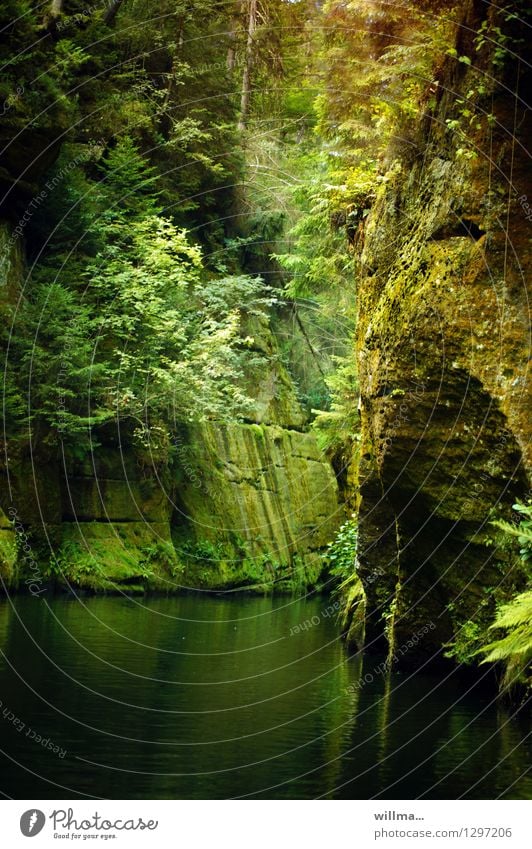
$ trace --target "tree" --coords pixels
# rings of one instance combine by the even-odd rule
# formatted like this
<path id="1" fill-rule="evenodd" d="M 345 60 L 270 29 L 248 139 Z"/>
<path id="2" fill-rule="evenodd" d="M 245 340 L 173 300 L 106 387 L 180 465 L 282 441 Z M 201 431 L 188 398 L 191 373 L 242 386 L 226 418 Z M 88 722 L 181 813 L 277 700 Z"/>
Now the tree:
<path id="1" fill-rule="evenodd" d="M 251 89 L 251 73 L 254 54 L 254 42 L 255 32 L 257 25 L 257 0 L 248 0 L 248 8 L 247 15 L 248 19 L 247 32 L 247 38 L 243 70 L 241 96 L 239 124 L 238 125 L 240 131 L 244 130 L 248 114 L 249 108 Z"/>
<path id="2" fill-rule="evenodd" d="M 220 420 L 236 420 L 248 410 L 251 403 L 241 389 L 245 367 L 258 358 L 251 354 L 243 332 L 243 317 L 255 311 L 262 316 L 271 302 L 261 281 L 242 276 L 211 279 L 204 269 L 200 247 L 192 243 L 186 231 L 161 214 L 156 169 L 148 165 L 131 139 L 125 137 L 101 161 L 102 180 L 94 184 L 88 212 L 79 213 L 89 232 L 85 242 L 92 254 L 65 252 L 69 241 L 59 233 L 54 236 L 61 252 L 51 252 L 34 270 L 29 291 L 12 334 L 11 354 L 19 366 L 11 393 L 14 429 L 26 420 L 35 440 L 77 451 L 87 448 L 107 422 L 119 423 L 132 438 L 150 439 L 150 434 L 168 433 L 173 422 L 214 417 Z M 70 235 L 78 233 L 76 226 L 66 232 Z"/>

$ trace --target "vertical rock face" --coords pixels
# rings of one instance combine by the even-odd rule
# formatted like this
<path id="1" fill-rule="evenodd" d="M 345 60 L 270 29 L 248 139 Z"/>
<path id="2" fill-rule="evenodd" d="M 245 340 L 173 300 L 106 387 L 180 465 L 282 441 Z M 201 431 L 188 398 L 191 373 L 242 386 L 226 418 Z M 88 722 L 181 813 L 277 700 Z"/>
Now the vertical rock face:
<path id="1" fill-rule="evenodd" d="M 72 465 L 61 477 L 60 565 L 69 580 L 96 588 L 149 586 L 168 591 L 194 588 L 209 589 L 248 588 L 289 591 L 317 584 L 323 565 L 321 553 L 333 536 L 340 517 L 336 479 L 330 465 L 320 455 L 314 435 L 303 431 L 306 417 L 296 395 L 294 384 L 279 360 L 276 343 L 265 320 L 252 329 L 255 349 L 265 356 L 267 367 L 260 379 L 244 387 L 254 402 L 250 413 L 257 421 L 250 424 L 227 424 L 213 421 L 179 426 L 174 438 L 172 467 L 159 469 L 137 456 L 133 448 L 117 439 L 115 446 L 99 446 L 90 458 Z"/>
<path id="2" fill-rule="evenodd" d="M 59 529 L 59 564 L 66 578 L 75 583 L 97 588 L 150 586 L 161 590 L 250 588 L 289 591 L 317 584 L 323 566 L 322 551 L 335 533 L 340 513 L 336 480 L 330 465 L 322 460 L 313 434 L 292 429 L 304 419 L 288 377 L 267 375 L 257 394 L 261 416 L 271 419 L 282 408 L 285 427 L 273 424 L 227 424 L 212 422 L 182 425 L 175 437 L 175 461 L 171 470 L 139 466 L 133 450 L 100 446 L 91 458 L 73 465 L 61 479 L 61 523 Z M 269 391 L 276 392 L 275 404 L 268 404 Z"/>
<path id="3" fill-rule="evenodd" d="M 297 398 L 294 383 L 281 362 L 275 338 L 266 322 L 257 320 L 247 329 L 253 336 L 255 349 L 265 357 L 266 371 L 253 383 L 249 378 L 244 389 L 254 402 L 250 415 L 255 422 L 244 424 L 209 422 L 188 425 L 176 436 L 175 445 L 180 476 L 175 489 L 175 507 L 172 518 L 174 542 L 183 562 L 182 582 L 185 586 L 213 588 L 257 586 L 284 592 L 316 585 L 323 567 L 322 553 L 338 527 L 343 511 L 339 503 L 338 486 L 331 466 L 320 453 L 314 434 L 305 431 L 306 415 Z"/>
<path id="4" fill-rule="evenodd" d="M 497 515 L 509 518 L 511 504 L 529 490 L 532 456 L 527 434 L 532 406 L 527 371 L 529 358 L 530 226 L 524 205 L 532 190 L 526 181 L 528 164 L 525 142 L 530 133 L 530 116 L 516 92 L 528 88 L 523 70 L 507 69 L 503 84 L 481 108 L 474 126 L 462 117 L 461 143 L 454 142 L 445 121 L 456 118 L 457 102 L 475 83 L 475 71 L 450 59 L 441 77 L 441 98 L 408 151 L 396 152 L 369 218 L 362 255 L 357 346 L 361 397 L 361 444 L 350 471 L 352 483 L 359 488 L 360 573 L 366 589 L 369 640 L 379 640 L 384 631 L 397 642 L 428 622 L 435 623 L 423 645 L 428 652 L 448 641 L 465 620 L 481 621 L 493 613 L 493 602 L 521 585 L 523 577 L 513 555 L 494 544 L 497 532 L 488 522 Z M 469 3 L 457 51 L 478 63 L 471 41 L 482 21 L 481 4 Z M 485 113 L 492 108 L 494 118 L 488 120 Z"/>
<path id="5" fill-rule="evenodd" d="M 183 577 L 184 583 L 195 586 L 270 585 L 278 591 L 316 584 L 322 569 L 323 562 L 320 553 L 333 536 L 339 520 L 340 510 L 336 480 L 331 467 L 323 461 L 313 435 L 273 425 L 221 425 L 209 423 L 188 428 L 186 476 L 176 495 L 175 534 L 177 546 L 183 533 L 193 541 Z M 211 545 L 210 551 L 204 547 L 207 540 Z"/>

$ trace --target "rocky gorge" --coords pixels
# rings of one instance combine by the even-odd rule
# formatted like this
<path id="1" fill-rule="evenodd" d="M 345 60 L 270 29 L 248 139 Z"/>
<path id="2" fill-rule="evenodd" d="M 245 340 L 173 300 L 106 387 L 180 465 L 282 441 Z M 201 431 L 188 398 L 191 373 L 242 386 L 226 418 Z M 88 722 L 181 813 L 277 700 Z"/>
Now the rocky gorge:
<path id="1" fill-rule="evenodd" d="M 282 4 L 276 15 L 300 14 L 301 20 L 272 27 L 284 33 L 277 64 L 257 53 L 266 92 L 274 92 L 285 56 L 286 100 L 254 101 L 243 72 L 241 98 L 227 20 L 214 17 L 212 39 L 203 41 L 206 11 L 200 3 L 181 17 L 163 45 L 141 30 L 138 6 L 122 10 L 135 38 L 98 13 L 85 21 L 78 2 L 67 3 L 55 22 L 34 18 L 14 41 L 18 51 L 39 35 L 20 94 L 14 99 L 15 65 L 8 81 L 1 138 L 0 309 L 4 326 L 4 427 L 0 477 L 0 574 L 5 592 L 178 593 L 185 591 L 300 594 L 333 590 L 342 601 L 342 626 L 348 645 L 392 653 L 422 629 L 425 638 L 407 658 L 413 664 L 450 653 L 456 661 L 476 664 L 499 607 L 528 589 L 530 576 L 517 544 L 495 523 L 512 520 L 512 504 L 528 502 L 531 484 L 530 395 L 530 111 L 525 100 L 530 84 L 524 4 L 442 3 L 436 9 L 421 0 L 398 10 L 329 4 L 317 22 L 298 4 Z M 354 333 L 342 335 L 342 359 L 333 352 L 322 370 L 319 334 L 298 330 L 298 346 L 318 376 L 319 392 L 308 392 L 291 360 L 294 344 L 282 313 L 300 303 L 354 317 Z M 331 547 L 347 517 L 357 535 L 356 552 L 348 548 L 342 572 L 331 567 Z M 361 19 L 365 29 L 362 69 L 340 50 Z M 258 146 L 263 107 L 278 147 Z M 318 422 L 325 412 L 338 430 L 326 445 Z M 309 65 L 315 31 L 323 33 L 314 71 Z M 342 407 L 329 385 L 345 372 Z M 340 75 L 354 69 L 364 99 Z M 305 35 L 306 53 L 293 48 L 292 31 Z M 272 284 L 257 308 L 254 286 Z M 115 51 L 117 64 L 107 68 L 106 44 Z M 372 143 L 354 141 L 363 123 Z M 408 71 L 421 50 L 425 64 Z M 307 182 L 317 194 L 299 198 Z M 197 112 L 207 85 L 209 105 Z M 378 109 L 368 91 L 377 90 Z"/>

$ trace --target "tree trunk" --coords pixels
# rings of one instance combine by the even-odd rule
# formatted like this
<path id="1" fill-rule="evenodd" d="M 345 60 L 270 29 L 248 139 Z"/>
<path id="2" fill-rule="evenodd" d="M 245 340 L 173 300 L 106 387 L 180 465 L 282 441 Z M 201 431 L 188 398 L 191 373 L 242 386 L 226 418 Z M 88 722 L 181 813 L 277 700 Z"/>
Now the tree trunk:
<path id="1" fill-rule="evenodd" d="M 227 52 L 227 56 L 226 63 L 228 71 L 232 72 L 235 66 L 236 54 L 235 45 L 236 33 L 235 29 L 231 29 L 229 37 L 229 41 L 230 43 Z"/>
<path id="2" fill-rule="evenodd" d="M 237 33 L 239 29 L 240 20 L 244 12 L 246 0 L 240 0 L 238 7 L 233 10 L 229 33 L 229 44 L 227 52 L 226 64 L 228 71 L 232 72 L 235 68 L 236 62 Z"/>
<path id="3" fill-rule="evenodd" d="M 178 20 L 177 37 L 176 49 L 172 58 L 171 68 L 168 76 L 168 80 L 166 92 L 164 99 L 163 108 L 166 109 L 172 97 L 175 88 L 174 84 L 175 78 L 175 71 L 174 71 L 177 58 L 181 55 L 182 48 L 184 40 L 185 16 L 183 13 Z"/>
<path id="4" fill-rule="evenodd" d="M 63 10 L 63 0 L 52 0 L 45 15 L 44 22 L 44 27 L 51 31 L 55 31 L 57 22 L 61 15 Z"/>
<path id="5" fill-rule="evenodd" d="M 238 129 L 243 131 L 245 128 L 249 108 L 251 89 L 251 69 L 253 61 L 253 48 L 254 38 L 257 22 L 257 0 L 249 0 L 248 32 L 244 65 L 242 80 L 241 101 L 240 116 L 238 125 Z"/>
<path id="6" fill-rule="evenodd" d="M 111 26 L 124 0 L 114 0 L 110 5 L 108 10 L 104 17 L 104 21 L 106 25 Z"/>

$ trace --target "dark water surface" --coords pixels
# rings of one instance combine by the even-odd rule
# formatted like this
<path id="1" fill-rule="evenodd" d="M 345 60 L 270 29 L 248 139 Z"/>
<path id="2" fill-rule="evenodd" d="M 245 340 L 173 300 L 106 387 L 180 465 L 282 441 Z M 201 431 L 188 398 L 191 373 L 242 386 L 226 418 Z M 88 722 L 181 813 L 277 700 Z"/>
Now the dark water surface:
<path id="1" fill-rule="evenodd" d="M 375 674 L 379 657 L 350 658 L 339 640 L 334 617 L 323 614 L 331 604 L 324 598 L 310 599 L 187 596 L 176 598 L 131 599 L 115 597 L 73 599 L 20 597 L 0 603 L 0 791 L 12 798 L 319 798 L 531 798 L 532 778 L 525 775 L 530 759 L 526 724 L 492 702 L 491 692 L 478 686 L 471 689 L 453 673 Z M 315 622 L 303 631 L 296 627 L 305 622 Z M 360 687 L 361 675 L 369 681 Z"/>

